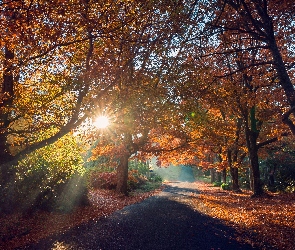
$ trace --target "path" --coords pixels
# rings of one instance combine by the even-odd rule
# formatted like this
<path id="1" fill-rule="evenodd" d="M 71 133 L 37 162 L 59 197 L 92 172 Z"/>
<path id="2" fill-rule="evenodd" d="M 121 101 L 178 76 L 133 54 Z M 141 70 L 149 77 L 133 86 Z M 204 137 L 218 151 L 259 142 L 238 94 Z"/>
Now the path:
<path id="1" fill-rule="evenodd" d="M 138 204 L 134 204 L 114 213 L 109 217 L 85 224 L 71 230 L 63 234 L 47 239 L 41 241 L 38 245 L 26 247 L 21 249 L 36 249 L 40 250 L 44 249 L 99 250 L 161 250 L 181 250 L 200 249 L 204 250 L 221 249 L 229 250 L 244 249 L 253 249 L 249 246 L 240 244 L 234 240 L 235 230 L 226 226 L 219 221 L 201 214 L 193 210 L 188 204 L 191 196 L 195 196 L 199 193 L 194 187 L 194 183 L 176 182 L 168 185 L 159 195 L 151 197 Z"/>

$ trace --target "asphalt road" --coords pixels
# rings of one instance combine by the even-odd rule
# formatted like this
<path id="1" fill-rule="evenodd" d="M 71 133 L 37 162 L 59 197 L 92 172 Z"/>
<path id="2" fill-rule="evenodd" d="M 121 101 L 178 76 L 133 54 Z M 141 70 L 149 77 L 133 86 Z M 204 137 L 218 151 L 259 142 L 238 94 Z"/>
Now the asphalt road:
<path id="1" fill-rule="evenodd" d="M 114 213 L 109 217 L 88 223 L 72 229 L 62 235 L 58 235 L 43 240 L 36 245 L 26 247 L 21 249 L 34 249 L 38 250 L 49 249 L 64 249 L 111 250 L 170 250 L 207 250 L 254 249 L 249 245 L 245 245 L 235 241 L 235 230 L 225 225 L 220 221 L 207 216 L 193 210 L 189 205 L 190 197 L 198 195 L 198 191 L 193 188 L 193 184 L 188 182 L 176 182 L 168 185 L 159 195 L 151 197 L 138 204 L 134 204 Z"/>

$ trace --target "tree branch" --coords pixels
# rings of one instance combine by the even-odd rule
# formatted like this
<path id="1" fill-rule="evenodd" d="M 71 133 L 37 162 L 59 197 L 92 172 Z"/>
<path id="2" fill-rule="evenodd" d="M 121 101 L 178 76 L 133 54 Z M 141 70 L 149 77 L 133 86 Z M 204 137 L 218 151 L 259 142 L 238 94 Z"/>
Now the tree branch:
<path id="1" fill-rule="evenodd" d="M 274 138 L 267 140 L 263 142 L 257 144 L 258 149 L 263 147 L 267 145 L 275 142 L 279 140 L 279 137 L 274 137 Z M 287 132 L 286 132 L 285 132 L 280 135 L 282 136 L 287 136 L 291 134 Z"/>

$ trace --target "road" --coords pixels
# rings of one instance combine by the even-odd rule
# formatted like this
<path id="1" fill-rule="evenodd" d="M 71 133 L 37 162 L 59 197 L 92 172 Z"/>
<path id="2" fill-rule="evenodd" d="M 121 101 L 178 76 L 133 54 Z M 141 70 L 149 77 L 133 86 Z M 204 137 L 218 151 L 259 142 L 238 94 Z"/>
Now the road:
<path id="1" fill-rule="evenodd" d="M 254 249 L 249 245 L 243 245 L 235 240 L 235 230 L 223 224 L 219 221 L 195 211 L 190 205 L 190 199 L 197 196 L 198 192 L 193 183 L 187 182 L 176 182 L 169 183 L 163 191 L 157 195 L 149 198 L 138 204 L 134 204 L 114 213 L 109 217 L 88 223 L 72 229 L 65 233 L 43 240 L 36 245 L 32 246 L 28 246 L 21 249 L 51 249 L 110 250 L 168 250 L 210 250 L 221 249 L 219 250 Z"/>

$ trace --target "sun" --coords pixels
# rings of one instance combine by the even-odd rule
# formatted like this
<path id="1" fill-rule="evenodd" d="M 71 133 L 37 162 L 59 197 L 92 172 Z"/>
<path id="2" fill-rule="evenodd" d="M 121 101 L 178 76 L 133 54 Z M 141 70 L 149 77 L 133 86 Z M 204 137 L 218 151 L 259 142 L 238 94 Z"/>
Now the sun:
<path id="1" fill-rule="evenodd" d="M 104 116 L 100 116 L 96 118 L 93 124 L 94 124 L 95 127 L 100 128 L 105 128 L 109 125 L 109 121 L 108 117 Z"/>

